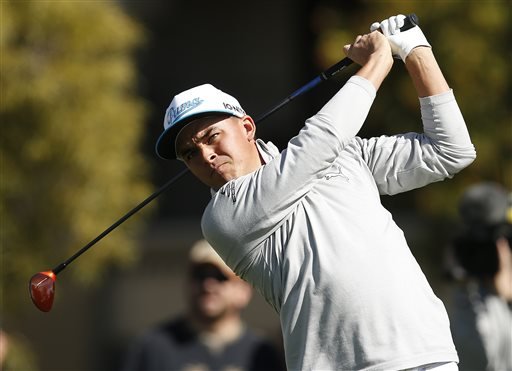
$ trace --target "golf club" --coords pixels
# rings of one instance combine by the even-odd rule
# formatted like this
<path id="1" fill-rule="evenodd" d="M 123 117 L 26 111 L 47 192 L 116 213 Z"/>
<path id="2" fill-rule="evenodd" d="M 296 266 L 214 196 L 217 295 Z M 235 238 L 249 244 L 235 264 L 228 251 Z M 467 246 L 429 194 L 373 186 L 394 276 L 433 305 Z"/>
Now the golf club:
<path id="1" fill-rule="evenodd" d="M 179 179 L 188 172 L 188 169 L 183 169 L 166 183 L 127 213 L 65 261 L 49 271 L 42 271 L 32 276 L 29 282 L 29 292 L 34 305 L 40 310 L 44 312 L 49 312 L 53 304 L 55 293 L 55 286 L 56 276 L 72 262 L 90 248 L 102 239 L 137 212 L 165 191 Z M 276 105 L 255 119 L 255 122 L 258 124 L 265 119 L 299 96 L 307 92 L 322 82 L 328 80 L 353 63 L 349 58 L 345 58 L 340 61 L 323 72 L 318 76 L 300 88 L 295 91 Z M 418 17 L 414 14 L 409 14 L 405 19 L 401 31 L 407 30 L 418 24 Z"/>

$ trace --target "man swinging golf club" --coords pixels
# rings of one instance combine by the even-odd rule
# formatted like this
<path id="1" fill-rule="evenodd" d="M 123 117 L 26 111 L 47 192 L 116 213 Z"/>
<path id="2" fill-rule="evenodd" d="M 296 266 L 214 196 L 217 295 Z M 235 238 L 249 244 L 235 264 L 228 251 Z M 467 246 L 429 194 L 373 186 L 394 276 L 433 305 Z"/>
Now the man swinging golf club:
<path id="1" fill-rule="evenodd" d="M 204 236 L 233 270 L 256 288 L 280 315 L 287 365 L 290 370 L 456 370 L 458 358 L 451 336 L 447 314 L 441 301 L 436 297 L 411 252 L 402 232 L 380 201 L 380 195 L 400 193 L 451 177 L 473 161 L 475 152 L 458 105 L 434 57 L 429 44 L 418 26 L 400 33 L 405 16 L 399 15 L 371 25 L 371 33 L 357 37 L 353 43 L 344 47 L 347 56 L 362 67 L 316 115 L 308 119 L 302 129 L 280 153 L 274 145 L 256 138 L 254 120 L 243 111 L 236 99 L 210 85 L 198 86 L 175 96 L 165 116 L 164 131 L 157 143 L 157 154 L 166 159 L 180 158 L 195 176 L 212 189 L 212 197 L 201 220 Z M 393 65 L 393 55 L 402 59 L 419 96 L 423 132 L 365 139 L 356 136 L 365 120 L 377 91 Z"/>

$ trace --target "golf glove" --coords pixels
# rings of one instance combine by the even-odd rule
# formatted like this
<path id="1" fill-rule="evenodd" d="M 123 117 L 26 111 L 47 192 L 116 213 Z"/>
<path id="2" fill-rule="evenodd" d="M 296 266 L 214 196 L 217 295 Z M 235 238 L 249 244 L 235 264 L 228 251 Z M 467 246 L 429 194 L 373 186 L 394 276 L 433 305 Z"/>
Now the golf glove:
<path id="1" fill-rule="evenodd" d="M 400 14 L 399 15 L 391 17 L 380 22 L 376 22 L 371 25 L 370 30 L 372 32 L 380 28 L 381 32 L 386 36 L 391 46 L 393 56 L 399 56 L 405 64 L 406 58 L 413 49 L 419 46 L 431 47 L 419 26 L 415 26 L 408 30 L 401 32 L 400 28 L 404 25 L 404 20 L 406 17 Z"/>

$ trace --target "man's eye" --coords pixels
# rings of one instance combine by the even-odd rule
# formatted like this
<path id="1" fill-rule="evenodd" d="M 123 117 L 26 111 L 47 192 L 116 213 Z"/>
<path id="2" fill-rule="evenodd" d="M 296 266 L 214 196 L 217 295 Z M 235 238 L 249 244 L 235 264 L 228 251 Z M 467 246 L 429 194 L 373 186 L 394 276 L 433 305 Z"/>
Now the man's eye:
<path id="1" fill-rule="evenodd" d="M 208 137 L 208 144 L 210 144 L 216 139 L 219 134 L 220 133 L 214 133 Z"/>
<path id="2" fill-rule="evenodd" d="M 184 152 L 183 158 L 185 161 L 189 161 L 194 158 L 197 153 L 197 150 L 190 150 L 185 153 Z"/>

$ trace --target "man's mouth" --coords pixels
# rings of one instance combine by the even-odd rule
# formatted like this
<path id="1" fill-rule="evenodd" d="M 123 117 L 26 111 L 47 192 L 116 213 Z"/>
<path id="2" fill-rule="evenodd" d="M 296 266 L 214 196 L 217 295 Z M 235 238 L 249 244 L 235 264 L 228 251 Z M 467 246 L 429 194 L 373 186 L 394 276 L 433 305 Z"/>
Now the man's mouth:
<path id="1" fill-rule="evenodd" d="M 227 162 L 223 162 L 225 163 L 220 163 L 222 164 L 216 165 L 213 169 L 212 167 L 211 174 L 212 176 L 215 173 L 220 173 L 219 169 L 223 166 L 227 164 Z"/>

